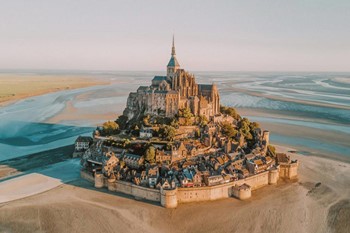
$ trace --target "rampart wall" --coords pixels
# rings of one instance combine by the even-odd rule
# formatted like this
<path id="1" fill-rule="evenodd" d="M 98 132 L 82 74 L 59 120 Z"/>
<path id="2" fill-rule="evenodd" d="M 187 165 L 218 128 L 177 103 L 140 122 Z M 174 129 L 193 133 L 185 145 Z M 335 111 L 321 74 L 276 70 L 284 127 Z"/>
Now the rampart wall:
<path id="1" fill-rule="evenodd" d="M 111 182 L 100 174 L 95 174 L 95 178 L 83 171 L 81 173 L 81 177 L 95 183 L 96 188 L 106 187 L 111 191 L 115 191 L 134 196 L 136 199 L 143 200 L 147 200 L 156 202 L 160 202 L 161 205 L 167 208 L 175 208 L 180 203 L 184 203 L 206 201 L 210 201 L 219 199 L 228 198 L 233 196 L 237 197 L 234 192 L 234 186 L 238 187 L 244 184 L 251 186 L 250 187 L 252 191 L 269 184 L 274 184 L 277 182 L 278 176 L 276 170 L 270 170 L 272 171 L 267 171 L 239 180 L 214 186 L 208 186 L 192 188 L 178 188 L 173 190 L 153 189 L 140 186 L 128 182 L 116 180 Z M 250 196 L 250 192 L 249 195 L 245 193 L 246 197 Z M 243 200 L 247 198 L 239 198 Z M 276 182 L 271 182 L 271 180 L 276 181 Z"/>

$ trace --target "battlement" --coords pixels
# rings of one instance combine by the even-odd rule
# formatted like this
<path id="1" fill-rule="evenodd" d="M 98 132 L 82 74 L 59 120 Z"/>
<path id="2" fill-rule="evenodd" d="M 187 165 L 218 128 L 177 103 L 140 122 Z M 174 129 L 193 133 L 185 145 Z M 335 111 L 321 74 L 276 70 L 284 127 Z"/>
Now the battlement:
<path id="1" fill-rule="evenodd" d="M 94 182 L 95 188 L 108 188 L 109 191 L 118 192 L 134 196 L 136 198 L 134 199 L 151 201 L 159 203 L 166 208 L 176 208 L 178 204 L 185 203 L 207 201 L 211 201 L 226 198 L 235 197 L 241 200 L 245 200 L 251 197 L 251 191 L 258 189 L 269 184 L 276 184 L 282 172 L 288 171 L 287 176 L 283 175 L 282 178 L 286 178 L 290 177 L 295 178 L 297 175 L 297 163 L 292 163 L 290 164 L 275 168 L 239 180 L 213 186 L 196 187 L 190 188 L 162 189 L 155 189 L 141 186 L 128 182 L 117 180 L 109 180 L 100 173 L 91 174 L 85 171 L 81 171 L 81 177 L 91 182 Z"/>

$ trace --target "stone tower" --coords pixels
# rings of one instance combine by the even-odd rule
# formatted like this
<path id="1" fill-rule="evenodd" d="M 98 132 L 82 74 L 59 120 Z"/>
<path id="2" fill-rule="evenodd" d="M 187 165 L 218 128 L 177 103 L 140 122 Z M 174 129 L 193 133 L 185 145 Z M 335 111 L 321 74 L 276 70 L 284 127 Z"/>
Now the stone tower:
<path id="1" fill-rule="evenodd" d="M 167 80 L 170 82 L 172 82 L 172 80 L 175 75 L 176 71 L 180 68 L 180 64 L 178 62 L 176 58 L 175 46 L 174 41 L 174 37 L 173 35 L 172 48 L 171 57 L 169 62 L 167 66 Z"/>

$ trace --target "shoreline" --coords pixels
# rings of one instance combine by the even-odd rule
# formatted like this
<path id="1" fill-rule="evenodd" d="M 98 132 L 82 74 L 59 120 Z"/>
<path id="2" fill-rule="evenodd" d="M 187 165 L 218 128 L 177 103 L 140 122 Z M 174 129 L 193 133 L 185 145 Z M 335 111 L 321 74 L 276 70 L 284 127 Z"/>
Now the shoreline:
<path id="1" fill-rule="evenodd" d="M 6 160 L 1 161 L 0 170 L 0 182 L 10 178 L 28 171 L 44 167 L 61 162 L 72 158 L 72 154 L 74 150 L 74 145 L 68 145 L 48 150 L 27 155 Z"/>

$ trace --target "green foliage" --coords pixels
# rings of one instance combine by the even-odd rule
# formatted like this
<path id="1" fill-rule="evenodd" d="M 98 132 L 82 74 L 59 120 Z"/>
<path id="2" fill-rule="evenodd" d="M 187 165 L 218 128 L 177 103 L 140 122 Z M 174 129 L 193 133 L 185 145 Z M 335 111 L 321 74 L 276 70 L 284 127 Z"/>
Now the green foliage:
<path id="1" fill-rule="evenodd" d="M 112 121 L 108 121 L 104 123 L 103 124 L 102 126 L 103 130 L 103 134 L 105 135 L 109 135 L 117 133 L 118 129 L 119 129 L 119 125 L 116 122 Z"/>
<path id="2" fill-rule="evenodd" d="M 170 126 L 175 127 L 173 128 L 178 128 L 179 124 L 178 120 L 175 118 L 173 119 L 172 120 L 170 124 Z"/>
<path id="3" fill-rule="evenodd" d="M 178 112 L 179 117 L 189 118 L 193 117 L 193 115 L 190 109 L 188 108 L 182 108 L 184 109 L 179 109 L 179 114 Z"/>
<path id="4" fill-rule="evenodd" d="M 120 130 L 121 128 L 122 130 L 126 128 L 127 123 L 128 119 L 127 116 L 122 115 L 118 117 L 116 121 L 119 126 L 120 126 Z"/>
<path id="5" fill-rule="evenodd" d="M 171 123 L 173 119 L 173 118 L 164 117 L 160 116 L 157 116 L 153 117 L 151 125 L 160 125 L 164 124 L 168 125 L 171 124 Z"/>
<path id="6" fill-rule="evenodd" d="M 229 138 L 235 137 L 236 136 L 238 132 L 233 126 L 233 125 L 227 122 L 223 122 L 225 123 L 222 123 L 221 128 L 221 133 L 225 136 Z"/>
<path id="7" fill-rule="evenodd" d="M 174 138 L 176 134 L 176 129 L 174 127 L 166 125 L 164 128 L 163 135 L 165 139 L 169 141 L 173 141 Z"/>
<path id="8" fill-rule="evenodd" d="M 195 137 L 198 138 L 202 137 L 201 136 L 201 131 L 198 129 L 195 133 Z"/>
<path id="9" fill-rule="evenodd" d="M 251 131 L 250 125 L 250 121 L 246 118 L 243 118 L 239 123 L 239 129 L 241 133 L 245 138 L 247 140 L 252 140 L 253 138 Z"/>
<path id="10" fill-rule="evenodd" d="M 206 126 L 208 124 L 208 120 L 206 116 L 202 115 L 200 115 L 199 118 L 199 125 L 202 127 Z"/>
<path id="11" fill-rule="evenodd" d="M 154 163 L 155 161 L 155 147 L 151 145 L 151 146 L 148 147 L 145 153 L 145 160 L 151 163 Z"/>
<path id="12" fill-rule="evenodd" d="M 254 129 L 260 128 L 260 127 L 259 123 L 255 122 L 252 122 L 251 121 L 250 126 L 251 131 L 256 130 Z"/>
<path id="13" fill-rule="evenodd" d="M 143 120 L 143 125 L 147 126 L 151 126 L 150 121 L 149 123 L 150 119 L 150 115 L 148 113 L 145 117 L 144 115 L 142 122 Z"/>
<path id="14" fill-rule="evenodd" d="M 193 124 L 192 117 L 193 119 L 193 115 L 190 109 L 188 108 L 182 108 L 184 109 L 179 109 L 179 111 L 178 116 L 183 118 L 184 120 L 183 125 L 187 125 L 185 126 L 191 125 Z"/>
<path id="15" fill-rule="evenodd" d="M 226 114 L 232 117 L 237 120 L 241 119 L 240 115 L 238 114 L 237 113 L 235 109 L 231 107 L 222 106 L 221 104 L 220 108 L 220 112 L 224 114 Z"/>

